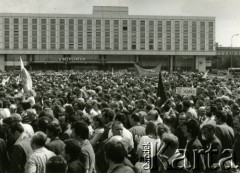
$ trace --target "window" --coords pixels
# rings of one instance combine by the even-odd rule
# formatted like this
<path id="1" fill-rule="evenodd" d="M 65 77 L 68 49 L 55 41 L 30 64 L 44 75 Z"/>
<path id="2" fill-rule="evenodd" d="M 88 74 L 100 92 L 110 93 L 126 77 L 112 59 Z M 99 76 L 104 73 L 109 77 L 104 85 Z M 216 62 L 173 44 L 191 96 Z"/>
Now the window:
<path id="1" fill-rule="evenodd" d="M 37 19 L 32 19 L 32 24 L 37 24 Z"/>
<path id="2" fill-rule="evenodd" d="M 28 44 L 23 43 L 25 44 L 23 44 L 23 49 L 28 49 Z"/>
<path id="3" fill-rule="evenodd" d="M 37 44 L 33 43 L 32 45 L 32 49 L 37 49 Z"/>
<path id="4" fill-rule="evenodd" d="M 74 19 L 69 19 L 69 25 L 74 25 Z"/>
<path id="5" fill-rule="evenodd" d="M 83 20 L 82 19 L 78 19 L 78 24 L 83 25 Z"/>
<path id="6" fill-rule="evenodd" d="M 123 31 L 127 31 L 127 26 L 123 26 Z"/>
<path id="7" fill-rule="evenodd" d="M 56 20 L 55 19 L 51 19 L 50 22 L 52 24 L 56 24 Z"/>
<path id="8" fill-rule="evenodd" d="M 56 45 L 55 44 L 51 44 L 50 47 L 52 49 L 56 49 Z"/>
<path id="9" fill-rule="evenodd" d="M 47 26 L 46 25 L 42 25 L 41 28 L 41 30 L 47 30 Z"/>
<path id="10" fill-rule="evenodd" d="M 171 50 L 171 45 L 167 45 L 166 48 L 167 50 Z"/>
<path id="11" fill-rule="evenodd" d="M 136 50 L 136 45 L 132 45 L 132 50 Z"/>
<path id="12" fill-rule="evenodd" d="M 132 25 L 136 25 L 136 20 L 132 20 L 131 23 Z"/>
<path id="13" fill-rule="evenodd" d="M 101 20 L 96 20 L 96 25 L 101 25 Z"/>
<path id="14" fill-rule="evenodd" d="M 10 23 L 10 19 L 8 18 L 4 18 L 4 22 L 5 24 L 9 24 Z"/>
<path id="15" fill-rule="evenodd" d="M 60 25 L 64 25 L 65 23 L 65 19 L 60 19 Z"/>
<path id="16" fill-rule="evenodd" d="M 105 20 L 105 25 L 110 25 L 110 20 Z"/>
<path id="17" fill-rule="evenodd" d="M 41 23 L 44 24 L 48 23 L 47 22 L 46 19 L 41 19 Z"/>
<path id="18" fill-rule="evenodd" d="M 19 23 L 19 19 L 15 18 L 14 19 L 14 24 L 18 24 Z"/>
<path id="19" fill-rule="evenodd" d="M 153 45 L 149 45 L 149 50 L 153 50 L 154 48 L 154 46 Z"/>

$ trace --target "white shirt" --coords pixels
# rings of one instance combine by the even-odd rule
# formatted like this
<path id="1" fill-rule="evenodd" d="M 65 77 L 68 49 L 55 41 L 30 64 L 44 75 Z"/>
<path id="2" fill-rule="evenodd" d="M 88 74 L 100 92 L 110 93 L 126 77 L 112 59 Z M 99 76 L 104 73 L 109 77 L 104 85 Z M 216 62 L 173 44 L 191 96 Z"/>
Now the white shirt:
<path id="1" fill-rule="evenodd" d="M 134 145 L 132 133 L 124 127 L 123 130 L 123 138 L 129 145 L 130 146 L 132 147 L 130 148 L 134 148 Z M 108 134 L 108 138 L 112 137 L 113 136 L 112 129 L 110 129 Z"/>

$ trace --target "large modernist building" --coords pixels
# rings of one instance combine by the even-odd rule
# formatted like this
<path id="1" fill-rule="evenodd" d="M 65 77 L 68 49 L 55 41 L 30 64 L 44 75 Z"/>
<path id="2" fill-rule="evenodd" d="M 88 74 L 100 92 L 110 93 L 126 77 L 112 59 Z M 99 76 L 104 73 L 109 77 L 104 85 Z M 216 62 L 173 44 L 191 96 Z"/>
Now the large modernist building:
<path id="1" fill-rule="evenodd" d="M 93 8 L 93 14 L 87 14 L 8 14 L 4 13 L 0 14 L 0 70 L 11 70 L 19 68 L 19 57 L 21 56 L 26 66 L 32 70 L 46 70 L 51 69 L 55 70 L 70 69 L 93 68 L 101 69 L 112 68 L 126 68 L 133 67 L 134 62 L 143 67 L 154 67 L 161 64 L 163 69 L 173 70 L 177 68 L 205 71 L 206 67 L 206 60 L 216 54 L 215 41 L 215 17 L 169 16 L 154 16 L 128 15 L 128 7 L 102 7 L 98 6 Z"/>

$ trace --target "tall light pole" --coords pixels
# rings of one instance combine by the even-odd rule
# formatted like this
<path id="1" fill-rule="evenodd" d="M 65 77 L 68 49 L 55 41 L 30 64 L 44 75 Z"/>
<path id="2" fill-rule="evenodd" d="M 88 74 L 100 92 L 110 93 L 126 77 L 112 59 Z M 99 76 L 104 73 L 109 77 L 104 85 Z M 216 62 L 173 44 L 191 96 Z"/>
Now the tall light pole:
<path id="1" fill-rule="evenodd" d="M 232 59 L 233 50 L 232 47 L 232 41 L 234 36 L 238 36 L 240 34 L 234 34 L 233 36 L 232 34 L 231 41 L 231 69 L 233 64 Z"/>

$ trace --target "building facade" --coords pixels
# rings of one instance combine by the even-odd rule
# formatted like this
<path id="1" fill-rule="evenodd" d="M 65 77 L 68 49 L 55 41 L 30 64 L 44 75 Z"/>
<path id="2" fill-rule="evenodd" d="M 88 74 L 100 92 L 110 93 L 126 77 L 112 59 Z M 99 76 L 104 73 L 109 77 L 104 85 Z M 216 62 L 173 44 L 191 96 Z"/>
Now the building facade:
<path id="1" fill-rule="evenodd" d="M 98 6 L 93 8 L 93 13 L 77 15 L 63 14 L 0 14 L 0 70 L 11 70 L 19 68 L 19 57 L 21 56 L 26 66 L 31 70 L 46 70 L 50 69 L 54 70 L 92 68 L 100 69 L 113 68 L 126 68 L 133 67 L 134 62 L 143 67 L 154 67 L 161 64 L 163 69 L 170 70 L 179 69 L 177 68 L 206 71 L 206 58 L 216 55 L 215 40 L 215 17 L 194 17 L 188 16 L 184 17 L 174 16 L 152 16 L 128 15 L 128 7 L 104 7 Z"/>
<path id="2" fill-rule="evenodd" d="M 212 67 L 210 68 L 214 69 L 225 70 L 232 67 L 235 68 L 240 68 L 240 47 L 217 47 L 216 53 L 216 57 L 215 55 L 213 59 L 212 57 Z"/>

